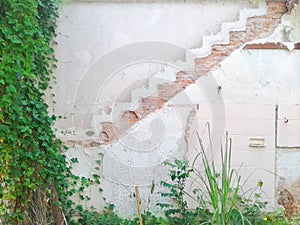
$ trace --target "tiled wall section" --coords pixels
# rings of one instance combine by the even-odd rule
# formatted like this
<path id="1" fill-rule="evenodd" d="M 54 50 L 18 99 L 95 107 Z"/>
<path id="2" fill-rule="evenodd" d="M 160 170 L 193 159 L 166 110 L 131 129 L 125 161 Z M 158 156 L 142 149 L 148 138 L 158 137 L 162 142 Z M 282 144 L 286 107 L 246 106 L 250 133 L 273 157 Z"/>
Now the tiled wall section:
<path id="1" fill-rule="evenodd" d="M 211 125 L 211 135 L 213 142 L 213 154 L 216 161 L 220 160 L 220 139 L 226 130 L 232 139 L 232 167 L 237 169 L 242 177 L 243 190 L 249 194 L 254 190 L 263 194 L 262 198 L 270 202 L 270 207 L 274 207 L 275 189 L 275 115 L 275 105 L 251 104 L 224 104 L 225 114 L 216 112 L 212 113 L 212 108 L 219 108 L 209 104 L 200 104 L 198 114 L 199 134 L 203 141 L 205 148 L 208 148 L 208 132 L 206 126 L 208 121 Z M 252 137 L 264 143 L 262 147 L 250 147 Z M 189 150 L 191 157 L 197 154 L 191 152 L 197 148 L 197 142 L 194 137 L 194 146 L 190 145 Z M 262 188 L 257 187 L 259 180 L 263 182 Z M 213 126 L 215 122 L 218 126 Z M 220 127 L 221 123 L 225 126 Z M 215 113 L 215 117 L 211 116 Z M 224 142 L 224 134 L 223 136 L 223 144 Z"/>
<path id="2" fill-rule="evenodd" d="M 278 147 L 285 147 L 292 148 L 290 147 L 300 148 L 300 116 L 300 105 L 280 105 L 278 109 L 278 120 L 277 139 L 277 143 Z"/>
<path id="3" fill-rule="evenodd" d="M 294 199 L 294 203 L 296 207 L 300 207 L 300 176 L 299 178 L 300 170 L 300 105 L 279 105 L 278 109 L 278 113 L 277 142 L 276 157 L 277 163 L 277 186 L 278 192 L 282 191 L 286 189 L 291 193 Z"/>

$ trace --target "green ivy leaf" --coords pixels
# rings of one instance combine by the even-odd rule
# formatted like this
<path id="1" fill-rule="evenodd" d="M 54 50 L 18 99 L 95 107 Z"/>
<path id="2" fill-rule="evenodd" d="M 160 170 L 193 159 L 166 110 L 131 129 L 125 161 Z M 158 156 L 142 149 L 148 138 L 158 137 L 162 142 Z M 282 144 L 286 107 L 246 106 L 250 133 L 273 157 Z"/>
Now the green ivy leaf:
<path id="1" fill-rule="evenodd" d="M 14 93 L 16 93 L 16 88 L 14 86 L 10 85 L 11 86 L 8 86 L 6 90 L 9 92 Z"/>
<path id="2" fill-rule="evenodd" d="M 71 158 L 71 163 L 79 163 L 78 158 Z"/>

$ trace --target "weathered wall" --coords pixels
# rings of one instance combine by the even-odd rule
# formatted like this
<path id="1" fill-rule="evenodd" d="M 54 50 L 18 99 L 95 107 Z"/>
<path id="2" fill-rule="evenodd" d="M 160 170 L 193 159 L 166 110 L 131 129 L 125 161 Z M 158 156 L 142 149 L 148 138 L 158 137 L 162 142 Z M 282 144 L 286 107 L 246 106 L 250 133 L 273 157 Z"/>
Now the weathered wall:
<path id="1" fill-rule="evenodd" d="M 297 110 L 291 117 L 289 113 L 300 100 L 299 50 L 245 49 L 246 43 L 283 42 L 289 47 L 298 42 L 297 16 L 293 14 L 288 15 L 273 35 L 273 33 L 286 9 L 283 3 L 271 3 L 258 7 L 244 1 L 200 2 L 166 2 L 144 3 L 86 2 L 67 3 L 62 8 L 59 21 L 56 53 L 58 61 L 56 94 L 57 98 L 56 113 L 65 115 L 67 119 L 58 122 L 56 126 L 61 133 L 61 137 L 69 147 L 68 158 L 77 157 L 80 163 L 74 165 L 74 172 L 85 177 L 95 173 L 102 175 L 103 194 L 109 202 L 115 203 L 118 212 L 123 216 L 134 215 L 136 204 L 133 194 L 135 185 L 140 187 L 143 209 L 157 211 L 156 202 L 161 201 L 159 181 L 167 179 L 167 170 L 162 164 L 164 160 L 171 160 L 175 157 L 193 159 L 197 153 L 196 131 L 199 133 L 208 147 L 207 121 L 211 126 L 211 132 L 214 148 L 213 153 L 217 160 L 219 153 L 219 143 L 226 130 L 233 139 L 233 165 L 238 168 L 242 164 L 241 174 L 247 182 L 244 187 L 246 190 L 257 187 L 257 182 L 263 180 L 263 198 L 268 200 L 273 204 L 277 192 L 275 186 L 276 180 L 280 182 L 279 188 L 292 188 L 297 192 L 297 174 L 287 176 L 285 159 L 298 155 L 297 149 L 286 151 L 286 148 L 278 148 L 278 141 L 294 140 L 299 141 L 294 123 L 286 129 L 283 117 L 298 121 Z M 101 209 L 103 202 L 97 187 L 92 187 L 88 193 L 92 199 L 88 204 Z M 101 171 L 95 170 L 97 158 L 103 160 Z M 202 40 L 202 36 L 213 34 Z M 104 158 L 100 157 L 99 152 L 104 154 Z M 294 137 L 287 136 L 286 131 Z M 154 183 L 155 189 L 151 192 Z"/>
<path id="2" fill-rule="evenodd" d="M 58 25 L 58 32 L 56 54 L 59 61 L 59 66 L 57 72 L 58 83 L 64 85 L 58 87 L 57 98 L 62 100 L 57 103 L 57 113 L 68 115 L 68 119 L 63 122 L 63 127 L 72 127 L 71 116 L 72 108 L 78 85 L 84 80 L 87 72 L 91 67 L 101 61 L 105 55 L 112 52 L 116 48 L 139 42 L 152 41 L 167 43 L 183 50 L 201 46 L 202 36 L 212 33 L 216 33 L 220 28 L 222 22 L 229 21 L 234 21 L 238 18 L 239 10 L 251 4 L 247 3 L 241 3 L 220 5 L 216 4 L 178 3 L 179 4 L 169 3 L 126 3 L 118 4 L 113 2 L 107 3 L 100 2 L 77 2 L 65 5 L 62 8 Z M 175 48 L 175 56 L 168 56 L 168 61 L 175 61 L 183 57 L 178 52 Z M 99 74 L 97 78 L 101 82 L 105 81 L 109 75 Z M 84 129 L 88 129 L 90 125 L 88 118 L 84 123 L 79 125 Z M 141 45 L 140 49 L 136 50 L 130 54 L 140 55 L 143 50 Z M 140 73 L 136 78 L 143 78 L 150 75 Z M 117 80 L 117 85 L 122 85 L 126 80 Z M 107 67 L 114 67 L 113 62 L 109 61 Z M 135 79 L 134 77 L 125 85 L 129 85 Z M 87 104 L 94 101 L 93 99 L 88 99 Z M 119 93 L 112 93 L 113 97 L 107 96 L 112 98 Z M 69 76 L 60 76 L 60 74 L 66 74 Z M 216 13 L 212 16 L 212 11 Z M 94 98 L 92 93 L 90 98 Z M 102 73 L 106 72 L 103 68 Z"/>
<path id="3" fill-rule="evenodd" d="M 159 181 L 167 177 L 167 171 L 162 164 L 163 160 L 174 157 L 182 157 L 184 149 L 182 123 L 186 122 L 181 118 L 181 114 L 188 114 L 191 107 L 188 102 L 185 111 L 179 112 L 171 108 L 172 118 L 169 109 L 168 116 L 180 127 L 173 129 L 172 123 L 161 129 L 147 127 L 135 128 L 143 131 L 144 136 L 139 137 L 142 143 L 150 139 L 152 144 L 147 147 L 149 154 L 144 156 L 147 152 L 131 151 L 137 148 L 129 144 L 130 149 L 123 152 L 121 147 L 128 145 L 128 141 L 122 141 L 110 150 L 105 146 L 99 147 L 99 137 L 103 128 L 97 120 L 101 120 L 101 110 L 97 106 L 102 105 L 106 115 L 116 103 L 130 101 L 130 92 L 132 88 L 138 87 L 154 75 L 165 79 L 173 80 L 174 74 L 182 65 L 176 61 L 184 59 L 186 49 L 201 46 L 202 36 L 206 34 L 215 33 L 219 30 L 222 22 L 237 20 L 241 8 L 253 6 L 248 3 L 238 3 L 221 5 L 212 3 L 207 4 L 185 3 L 174 4 L 164 3 L 147 4 L 129 3 L 120 4 L 95 2 L 91 3 L 81 2 L 66 5 L 62 8 L 58 30 L 56 54 L 59 62 L 57 73 L 58 84 L 56 92 L 57 98 L 56 113 L 67 115 L 67 119 L 58 123 L 57 127 L 65 133 L 63 137 L 71 148 L 68 152 L 68 157 L 77 156 L 80 163 L 74 166 L 75 173 L 86 176 L 99 171 L 93 171 L 99 150 L 111 153 L 105 155 L 103 166 L 103 177 L 102 181 L 105 197 L 117 205 L 117 210 L 123 215 L 135 213 L 135 199 L 131 198 L 135 185 L 139 185 L 144 208 L 153 180 L 158 188 Z M 101 199 L 95 187 L 91 204 L 101 208 Z M 161 198 L 157 187 L 151 198 L 150 208 L 155 207 L 156 199 Z M 107 128 L 105 132 L 114 136 L 116 129 Z M 152 131 L 160 139 L 152 141 L 151 136 Z M 166 134 L 172 141 L 164 141 Z M 153 151 L 158 144 L 161 150 Z M 156 60 L 152 64 L 151 59 Z M 171 73 L 170 79 L 167 74 Z M 171 136 L 173 131 L 175 136 Z"/>

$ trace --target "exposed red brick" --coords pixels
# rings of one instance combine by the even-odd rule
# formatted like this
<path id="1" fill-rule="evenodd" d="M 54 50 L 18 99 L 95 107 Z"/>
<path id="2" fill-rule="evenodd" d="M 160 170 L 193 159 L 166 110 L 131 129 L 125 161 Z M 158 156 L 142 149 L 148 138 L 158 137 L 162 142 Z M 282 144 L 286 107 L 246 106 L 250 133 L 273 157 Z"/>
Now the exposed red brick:
<path id="1" fill-rule="evenodd" d="M 164 99 L 165 99 L 165 101 L 170 99 L 180 92 L 184 90 L 189 84 L 190 83 L 173 83 L 171 84 L 165 84 L 159 85 L 158 90 L 158 95 Z"/>
<path id="2" fill-rule="evenodd" d="M 278 204 L 283 206 L 285 210 L 286 215 L 289 219 L 290 218 L 292 217 L 294 213 L 298 211 L 295 205 L 295 201 L 293 195 L 286 189 L 279 193 L 278 200 Z"/>
<path id="3" fill-rule="evenodd" d="M 121 115 L 121 119 L 129 122 L 134 123 L 138 121 L 139 120 L 137 114 L 133 111 L 128 110 L 130 111 L 126 111 Z"/>
<path id="4" fill-rule="evenodd" d="M 124 113 L 120 116 L 119 125 L 119 133 L 122 133 L 132 126 L 134 124 L 139 121 L 139 119 L 137 113 L 135 111 L 131 111 L 130 110 L 123 112 Z"/>
<path id="5" fill-rule="evenodd" d="M 267 5 L 267 9 L 268 13 L 264 16 L 252 17 L 247 20 L 246 29 L 245 31 L 236 31 L 230 32 L 229 37 L 229 44 L 217 44 L 212 46 L 212 50 L 210 55 L 206 57 L 196 59 L 195 61 L 197 76 L 200 77 L 217 68 L 221 62 L 235 50 L 241 47 L 245 43 L 257 39 L 264 38 L 272 34 L 274 31 L 274 29 L 279 25 L 281 15 L 286 12 L 286 8 L 284 3 L 280 2 L 269 2 Z"/>
<path id="6" fill-rule="evenodd" d="M 144 98 L 140 100 L 140 105 L 139 107 L 135 112 L 138 117 L 138 118 L 142 118 L 146 116 L 150 113 L 155 111 L 157 109 L 161 109 L 163 105 L 163 104 L 167 102 L 167 99 L 165 99 L 159 96 L 151 96 Z"/>
<path id="7" fill-rule="evenodd" d="M 274 2 L 268 2 L 267 7 L 268 12 L 270 13 L 274 13 L 283 14 L 287 12 L 287 8 L 285 2 L 280 2 L 276 1 Z"/>
<path id="8" fill-rule="evenodd" d="M 195 83 L 194 74 L 193 72 L 193 74 L 188 72 L 183 71 L 179 71 L 179 73 L 178 71 L 176 75 L 176 79 L 175 83 L 182 83 L 191 84 Z"/>
<path id="9" fill-rule="evenodd" d="M 257 44 L 249 44 L 245 45 L 243 49 L 275 49 L 284 50 L 288 50 L 288 48 L 284 45 L 281 43 L 261 43 Z M 300 49 L 300 43 L 296 43 L 294 46 L 295 51 Z"/>
<path id="10" fill-rule="evenodd" d="M 107 144 L 117 139 L 118 135 L 118 129 L 116 125 L 110 122 L 103 122 L 101 123 L 102 127 L 102 131 L 101 131 L 99 139 L 100 139 L 100 142 L 104 142 L 102 143 Z"/>
<path id="11" fill-rule="evenodd" d="M 109 143 L 109 139 L 108 134 L 104 131 L 102 131 L 99 136 L 100 143 L 103 144 L 108 144 Z"/>
<path id="12" fill-rule="evenodd" d="M 221 62 L 233 52 L 245 44 L 246 42 L 266 37 L 273 33 L 274 29 L 278 26 L 281 17 L 287 10 L 284 2 L 276 2 L 272 1 L 267 3 L 267 14 L 263 16 L 248 18 L 245 31 L 234 31 L 229 33 L 229 44 L 216 44 L 212 46 L 211 54 L 206 57 L 195 59 L 195 71 L 192 73 L 185 71 L 181 71 L 176 74 L 176 81 L 171 84 L 162 84 L 158 86 L 158 92 L 157 96 L 151 96 L 140 100 L 138 109 L 133 112 L 125 112 L 120 118 L 121 121 L 118 132 L 122 132 L 141 119 L 158 109 L 162 108 L 163 104 L 180 92 L 184 90 L 187 86 L 194 83 L 196 79 L 218 68 Z M 108 142 L 116 139 L 116 129 L 111 124 L 107 124 L 103 130 L 103 134 L 107 135 Z"/>

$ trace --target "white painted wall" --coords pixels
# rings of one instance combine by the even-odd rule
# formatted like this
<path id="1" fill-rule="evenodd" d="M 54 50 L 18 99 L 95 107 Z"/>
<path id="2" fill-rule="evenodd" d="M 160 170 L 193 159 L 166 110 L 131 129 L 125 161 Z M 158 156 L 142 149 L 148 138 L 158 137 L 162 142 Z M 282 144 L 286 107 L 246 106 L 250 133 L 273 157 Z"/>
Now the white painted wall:
<path id="1" fill-rule="evenodd" d="M 58 60 L 58 68 L 56 72 L 58 82 L 57 99 L 62 99 L 57 102 L 56 111 L 59 114 L 64 114 L 69 118 L 62 123 L 63 128 L 72 126 L 71 115 L 73 102 L 81 98 L 84 93 L 77 93 L 80 83 L 85 79 L 85 75 L 91 66 L 101 62 L 102 58 L 117 48 L 138 42 L 151 41 L 156 41 L 170 44 L 178 46 L 183 49 L 193 48 L 201 46 L 202 36 L 219 31 L 222 22 L 229 21 L 236 21 L 238 17 L 240 8 L 249 7 L 250 3 L 225 3 L 221 4 L 211 3 L 202 4 L 198 3 L 144 3 L 121 3 L 81 2 L 63 5 L 61 11 L 57 29 L 58 35 L 56 40 L 58 44 L 55 49 Z M 110 74 L 99 74 L 104 81 Z M 94 101 L 95 95 L 86 100 L 90 103 Z M 141 48 L 132 54 L 139 54 L 144 51 Z"/>
<path id="2" fill-rule="evenodd" d="M 299 176 L 294 173 L 290 174 L 291 170 L 299 170 L 299 151 L 288 149 L 284 147 L 297 147 L 300 140 L 299 133 L 299 118 L 300 91 L 300 52 L 296 50 L 290 52 L 286 50 L 243 50 L 239 49 L 221 63 L 221 68 L 213 72 L 208 76 L 213 76 L 217 84 L 222 87 L 220 95 L 215 85 L 214 94 L 209 94 L 209 100 L 215 104 L 208 104 L 200 98 L 196 88 L 192 86 L 185 91 L 192 101 L 201 105 L 198 114 L 198 132 L 206 139 L 208 135 L 205 123 L 218 124 L 212 128 L 212 137 L 217 136 L 214 142 L 217 149 L 219 134 L 228 131 L 233 143 L 232 147 L 233 153 L 233 165 L 238 169 L 242 165 L 240 172 L 244 181 L 247 180 L 244 187 L 245 190 L 251 190 L 257 186 L 257 182 L 261 180 L 264 184 L 262 197 L 274 205 L 277 192 L 275 183 L 279 182 L 279 189 L 292 188 L 295 194 L 299 194 L 298 188 L 294 186 L 299 184 Z M 259 138 L 265 141 L 265 147 L 250 147 L 250 138 Z M 195 138 L 191 138 L 189 148 L 191 158 L 196 154 L 192 143 L 196 143 Z M 276 105 L 279 105 L 278 126 L 276 133 Z M 216 107 L 221 101 L 224 106 L 225 112 Z M 284 118 L 288 118 L 290 123 L 284 123 Z M 214 156 L 218 159 L 220 156 L 217 151 Z M 284 148 L 277 149 L 277 144 Z M 205 146 L 209 147 L 207 139 Z M 201 78 L 198 83 L 201 87 Z M 277 162 L 276 159 L 276 149 L 277 151 Z"/>
<path id="3" fill-rule="evenodd" d="M 166 69 L 170 64 L 172 68 L 183 67 L 179 60 L 184 60 L 185 50 L 201 46 L 202 35 L 218 32 L 223 22 L 237 21 L 240 8 L 251 7 L 250 3 L 225 1 L 221 3 L 161 3 L 156 1 L 155 3 L 76 2 L 63 5 L 60 14 L 56 51 L 59 66 L 56 72 L 57 84 L 54 90 L 57 98 L 56 113 L 66 115 L 67 119 L 58 122 L 56 126 L 59 130 L 66 131 L 62 138 L 75 140 L 75 144 L 67 153 L 68 158 L 78 157 L 80 163 L 74 165 L 74 172 L 81 176 L 88 176 L 93 173 L 97 173 L 95 159 L 100 159 L 99 152 L 106 153 L 101 169 L 103 193 L 109 202 L 116 204 L 118 212 L 124 216 L 136 216 L 136 203 L 133 194 L 135 185 L 140 187 L 143 209 L 158 210 L 154 203 L 161 200 L 160 194 L 159 181 L 167 178 L 167 171 L 162 165 L 162 160 L 185 156 L 190 160 L 195 156 L 196 130 L 202 136 L 206 145 L 208 135 L 204 125 L 210 121 L 215 150 L 219 148 L 219 141 L 226 130 L 233 139 L 233 165 L 237 168 L 243 163 L 241 171 L 244 180 L 251 176 L 244 189 L 255 188 L 259 179 L 264 182 L 263 190 L 264 194 L 263 198 L 268 200 L 273 204 L 276 193 L 275 184 L 276 159 L 275 132 L 275 105 L 287 104 L 291 105 L 300 103 L 300 52 L 295 50 L 291 52 L 284 50 L 237 50 L 221 64 L 221 68 L 204 77 L 171 100 L 169 105 L 154 114 L 152 119 L 181 121 L 181 128 L 175 127 L 176 123 L 163 127 L 171 132 L 162 132 L 167 138 L 162 139 L 165 145 L 171 136 L 172 144 L 152 149 L 150 156 L 144 157 L 145 151 L 120 144 L 104 147 L 86 147 L 77 143 L 93 138 L 97 139 L 99 122 L 105 116 L 104 112 L 121 99 L 126 102 L 131 90 L 144 83 L 150 77 Z M 151 137 L 151 132 L 161 132 L 162 126 L 151 127 L 151 121 L 134 127 L 133 131 L 138 132 L 134 137 L 143 144 Z M 104 204 L 95 186 L 87 192 L 93 200 L 85 204 L 101 208 Z M 259 148 L 249 147 L 249 139 L 255 137 L 263 138 L 266 146 Z M 280 177 L 285 175 L 285 166 L 279 166 Z M 281 151 L 278 157 L 285 161 L 288 155 Z M 156 184 L 154 194 L 149 193 L 154 179 Z M 131 139 L 124 135 L 123 143 Z M 152 64 L 144 61 L 161 60 Z M 86 131 L 93 131 L 92 136 L 86 135 Z M 218 151 L 214 151 L 214 156 L 219 157 Z M 189 114 L 193 107 L 195 114 Z M 178 135 L 174 130 L 181 130 Z M 221 93 L 217 92 L 221 85 Z"/>

